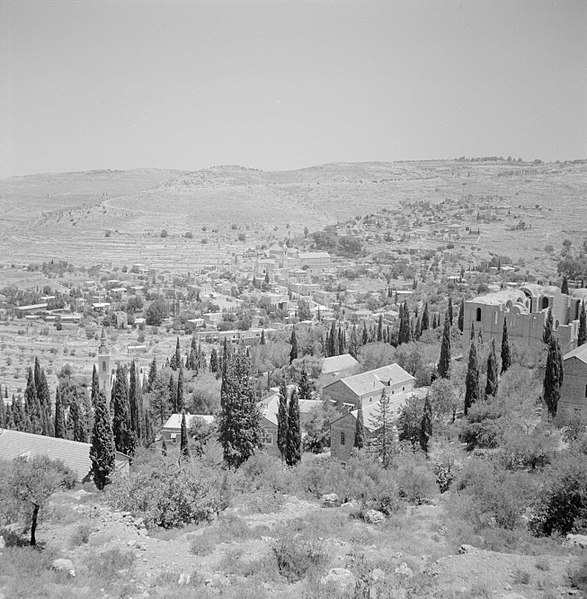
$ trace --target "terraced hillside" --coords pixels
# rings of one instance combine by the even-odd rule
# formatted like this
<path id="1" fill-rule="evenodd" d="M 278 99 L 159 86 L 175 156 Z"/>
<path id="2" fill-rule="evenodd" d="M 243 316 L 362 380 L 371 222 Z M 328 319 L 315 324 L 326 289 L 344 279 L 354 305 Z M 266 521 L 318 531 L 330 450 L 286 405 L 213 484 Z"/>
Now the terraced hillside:
<path id="1" fill-rule="evenodd" d="M 459 199 L 467 195 L 473 203 L 486 196 L 499 196 L 506 204 L 527 209 L 533 225 L 522 235 L 503 226 L 490 229 L 490 235 L 479 241 L 484 250 L 496 250 L 520 256 L 551 243 L 558 246 L 564 237 L 579 241 L 587 234 L 587 162 L 537 164 L 498 162 L 423 161 L 395 163 L 328 164 L 294 171 L 268 172 L 235 166 L 214 167 L 194 172 L 145 169 L 129 171 L 97 171 L 21 177 L 0 180 L 0 264 L 24 264 L 51 259 L 65 259 L 80 266 L 108 262 L 118 265 L 141 262 L 181 271 L 230 260 L 232 255 L 258 243 L 282 239 L 307 227 L 312 230 L 358 215 L 394 208 L 402 201 Z"/>

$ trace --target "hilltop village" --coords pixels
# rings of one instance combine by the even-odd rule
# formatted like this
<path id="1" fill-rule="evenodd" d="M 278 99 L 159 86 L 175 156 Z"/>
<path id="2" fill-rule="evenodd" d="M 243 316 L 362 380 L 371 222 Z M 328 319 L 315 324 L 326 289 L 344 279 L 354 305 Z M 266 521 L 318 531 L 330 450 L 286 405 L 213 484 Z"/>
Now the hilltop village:
<path id="1" fill-rule="evenodd" d="M 291 500 L 350 512 L 351 518 L 373 527 L 392 522 L 409 506 L 430 506 L 445 532 L 433 535 L 442 554 L 450 554 L 456 542 L 465 558 L 476 551 L 499 552 L 514 544 L 521 553 L 555 534 L 567 537 L 565 553 L 553 567 L 553 582 L 516 575 L 509 584 L 542 592 L 576 586 L 562 570 L 575 564 L 575 537 L 582 529 L 583 493 L 569 518 L 560 512 L 571 508 L 557 494 L 571 483 L 583 485 L 585 428 L 587 417 L 586 240 L 573 236 L 542 247 L 532 259 L 484 249 L 493 235 L 522 235 L 543 217 L 543 207 L 517 208 L 500 196 L 471 196 L 458 201 L 410 202 L 313 231 L 288 232 L 287 238 L 249 245 L 237 226 L 231 231 L 242 247 L 204 268 L 155 269 L 147 263 L 79 265 L 57 260 L 3 267 L 3 276 L 28 283 L 5 285 L 0 294 L 0 408 L 0 458 L 60 460 L 69 473 L 68 485 L 83 484 L 102 510 L 121 510 L 141 535 L 210 522 L 226 511 L 242 509 L 277 512 Z M 353 560 L 354 550 L 294 567 L 287 560 L 314 560 L 310 541 L 283 537 L 279 546 L 268 540 L 279 575 L 262 583 L 271 596 L 295 582 L 350 598 L 386 586 L 374 579 L 375 561 L 362 574 Z M 422 565 L 404 558 L 385 565 L 388 584 L 418 596 L 433 596 L 437 575 L 453 591 L 457 582 L 439 560 L 423 557 Z M 133 593 L 162 587 L 161 564 L 129 549 L 129 564 L 139 558 L 152 569 L 132 578 Z M 249 574 L 200 582 L 174 570 L 172 587 L 239 589 Z M 90 560 L 65 551 L 62 558 L 94 582 Z M 17 527 L 14 511 L 2 514 L 7 540 Z M 201 538 L 189 537 L 193 554 L 204 557 L 215 548 L 201 549 Z M 105 430 L 111 431 L 112 453 L 104 459 Z M 27 532 L 34 542 L 39 503 Z M 113 584 L 119 593 L 124 576 L 115 575 Z M 97 535 L 99 526 L 92 520 L 87 535 Z M 126 559 L 123 544 L 113 561 Z M 515 544 L 512 531 L 530 545 Z M 180 238 L 198 244 L 189 231 Z M 139 572 L 146 565 L 118 569 Z M 442 503 L 452 492 L 457 503 Z M 504 501 L 491 494 L 498 487 Z M 465 529 L 454 524 L 463 516 Z"/>

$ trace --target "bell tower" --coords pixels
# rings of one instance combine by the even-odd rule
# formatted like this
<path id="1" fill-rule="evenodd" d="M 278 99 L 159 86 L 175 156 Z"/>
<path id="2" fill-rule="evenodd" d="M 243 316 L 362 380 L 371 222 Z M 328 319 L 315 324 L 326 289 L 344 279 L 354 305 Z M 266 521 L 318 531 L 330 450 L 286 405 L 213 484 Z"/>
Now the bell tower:
<path id="1" fill-rule="evenodd" d="M 111 394 L 111 377 L 110 354 L 106 343 L 106 339 L 104 329 L 102 329 L 100 345 L 98 351 L 98 379 L 100 391 L 102 391 L 105 395 L 108 408 L 110 408 Z"/>

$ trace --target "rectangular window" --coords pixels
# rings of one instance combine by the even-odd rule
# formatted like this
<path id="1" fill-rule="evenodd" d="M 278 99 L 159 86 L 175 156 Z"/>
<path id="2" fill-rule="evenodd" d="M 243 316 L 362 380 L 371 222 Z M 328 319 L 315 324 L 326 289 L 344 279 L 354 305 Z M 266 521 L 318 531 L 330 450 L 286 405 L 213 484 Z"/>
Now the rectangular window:
<path id="1" fill-rule="evenodd" d="M 585 387 L 585 396 L 587 399 L 587 384 Z"/>
<path id="2" fill-rule="evenodd" d="M 273 443 L 273 437 L 271 433 L 264 433 L 263 442 L 267 445 L 272 445 Z"/>
<path id="3" fill-rule="evenodd" d="M 340 445 L 345 445 L 345 434 L 346 433 L 342 432 L 340 434 Z"/>

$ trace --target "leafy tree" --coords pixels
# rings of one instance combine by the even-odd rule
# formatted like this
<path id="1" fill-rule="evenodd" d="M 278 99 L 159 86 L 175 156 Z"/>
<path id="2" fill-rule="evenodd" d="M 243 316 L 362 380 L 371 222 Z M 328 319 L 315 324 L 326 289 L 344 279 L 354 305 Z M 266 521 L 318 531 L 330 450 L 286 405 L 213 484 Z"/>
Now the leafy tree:
<path id="1" fill-rule="evenodd" d="M 296 335 L 295 330 L 295 328 L 292 328 L 292 331 L 290 341 L 291 348 L 290 353 L 290 365 L 298 356 L 298 348 Z"/>
<path id="2" fill-rule="evenodd" d="M 565 276 L 563 276 L 563 278 L 561 286 L 561 293 L 564 294 L 569 295 L 569 290 L 567 277 Z"/>
<path id="3" fill-rule="evenodd" d="M 51 459 L 47 456 L 35 456 L 28 458 L 17 458 L 9 462 L 2 463 L 0 474 L 0 503 L 15 503 L 18 508 L 26 510 L 31 522 L 30 533 L 30 546 L 36 546 L 36 532 L 40 510 L 46 505 L 51 495 L 61 488 L 71 488 L 75 485 L 76 475 L 60 461 Z"/>
<path id="4" fill-rule="evenodd" d="M 429 447 L 429 441 L 432 436 L 432 408 L 430 400 L 428 396 L 426 396 L 420 430 L 419 440 L 421 449 L 427 454 Z"/>
<path id="5" fill-rule="evenodd" d="M 300 321 L 312 320 L 312 313 L 309 305 L 306 300 L 300 299 L 298 302 L 298 317 Z"/>
<path id="6" fill-rule="evenodd" d="M 330 447 L 331 440 L 330 431 L 330 425 L 333 420 L 340 416 L 340 412 L 327 400 L 323 400 L 317 406 L 312 409 L 304 420 L 303 426 L 305 434 L 303 440 L 304 450 L 314 453 L 321 453 L 326 447 Z"/>
<path id="7" fill-rule="evenodd" d="M 493 338 L 488 356 L 486 378 L 487 376 L 485 395 L 487 396 L 496 397 L 498 386 L 498 369 L 495 345 L 495 341 Z"/>
<path id="8" fill-rule="evenodd" d="M 553 309 L 549 308 L 546 319 L 544 327 L 543 336 L 543 342 L 548 346 L 552 337 L 553 325 L 553 319 L 552 310 Z"/>
<path id="9" fill-rule="evenodd" d="M 185 412 L 182 412 L 181 425 L 180 448 L 180 455 L 185 458 L 189 458 L 190 453 L 189 450 L 187 431 L 186 423 Z"/>
<path id="10" fill-rule="evenodd" d="M 355 430 L 354 447 L 359 450 L 363 449 L 365 445 L 365 438 L 364 419 L 363 414 L 362 405 L 359 405 L 356 421 Z"/>
<path id="11" fill-rule="evenodd" d="M 94 423 L 91 438 L 90 458 L 92 463 L 91 477 L 99 490 L 103 490 L 106 485 L 110 483 L 110 474 L 114 471 L 115 465 L 115 443 L 109 414 L 104 393 L 100 391 L 94 400 Z"/>
<path id="12" fill-rule="evenodd" d="M 442 340 L 440 352 L 440 356 L 438 366 L 438 373 L 441 378 L 450 378 L 451 351 L 451 342 L 450 338 L 451 324 L 451 317 L 448 310 L 445 317 Z"/>
<path id="13" fill-rule="evenodd" d="M 398 436 L 400 441 L 409 441 L 413 449 L 417 448 L 420 442 L 422 418 L 424 410 L 424 400 L 416 395 L 411 395 L 402 407 L 397 423 Z"/>
<path id="14" fill-rule="evenodd" d="M 585 301 L 583 301 L 581 311 L 580 310 L 579 323 L 578 338 L 577 343 L 579 347 L 587 342 L 587 317 L 586 312 Z"/>
<path id="15" fill-rule="evenodd" d="M 152 326 L 160 326 L 163 321 L 167 316 L 168 312 L 166 303 L 163 300 L 159 299 L 152 302 L 147 309 L 145 313 L 145 320 L 147 325 Z"/>
<path id="16" fill-rule="evenodd" d="M 255 384 L 251 371 L 250 357 L 244 349 L 240 348 L 233 353 L 229 353 L 226 347 L 223 363 L 223 373 L 221 391 L 221 409 L 218 426 L 219 440 L 223 448 L 224 462 L 231 468 L 237 468 L 260 448 L 262 444 L 260 424 L 260 415 L 255 396 Z"/>
<path id="17" fill-rule="evenodd" d="M 501 352 L 501 374 L 505 373 L 509 369 L 511 365 L 511 356 L 509 342 L 509 338 L 507 326 L 507 320 L 504 316 L 504 322 L 502 335 Z"/>
<path id="18" fill-rule="evenodd" d="M 477 358 L 477 354 L 475 342 L 473 340 L 470 347 L 465 391 L 464 410 L 465 415 L 467 415 L 470 408 L 479 398 L 479 370 Z"/>
<path id="19" fill-rule="evenodd" d="M 382 463 L 385 468 L 390 467 L 393 454 L 393 414 L 390 403 L 390 399 L 383 388 L 377 408 L 373 410 L 373 414 L 370 425 L 373 432 L 371 445 L 374 449 L 377 458 L 381 460 Z"/>
<path id="20" fill-rule="evenodd" d="M 433 407 L 433 413 L 439 416 L 449 416 L 454 423 L 457 412 L 462 405 L 455 388 L 455 384 L 451 380 L 439 378 L 435 380 L 431 386 L 429 395 L 430 401 Z"/>
<path id="21" fill-rule="evenodd" d="M 299 405 L 299 400 L 297 390 L 294 390 L 289 400 L 288 419 L 288 425 L 286 437 L 286 451 L 285 460 L 288 466 L 295 466 L 301 461 L 301 441 L 302 443 Z"/>
<path id="22" fill-rule="evenodd" d="M 548 351 L 544 381 L 543 397 L 549 413 L 552 418 L 556 416 L 558 404 L 560 397 L 560 391 L 563 381 L 563 366 L 562 357 L 558 341 L 555 337 L 551 337 Z"/>
<path id="23" fill-rule="evenodd" d="M 278 420 L 278 426 L 277 443 L 282 459 L 284 459 L 286 455 L 288 420 L 288 393 L 285 378 L 283 378 L 279 388 L 279 404 L 277 422 Z"/>
<path id="24" fill-rule="evenodd" d="M 135 442 L 130 420 L 130 411 L 127 382 L 126 377 L 126 369 L 122 366 L 118 364 L 112 397 L 113 407 L 113 431 L 116 450 L 129 456 L 134 456 Z"/>

